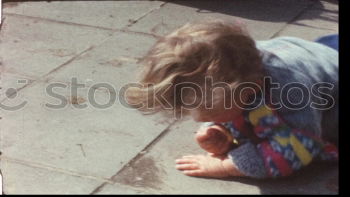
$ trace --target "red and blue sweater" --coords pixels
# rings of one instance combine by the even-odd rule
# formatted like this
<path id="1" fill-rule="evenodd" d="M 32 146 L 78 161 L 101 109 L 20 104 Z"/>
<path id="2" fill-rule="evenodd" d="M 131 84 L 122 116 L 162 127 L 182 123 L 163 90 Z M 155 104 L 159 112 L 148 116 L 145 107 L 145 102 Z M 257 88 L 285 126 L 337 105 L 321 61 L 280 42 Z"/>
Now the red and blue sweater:
<path id="1" fill-rule="evenodd" d="M 257 41 L 257 47 L 261 52 L 262 59 L 266 76 L 271 78 L 280 88 L 272 92 L 264 92 L 265 95 L 270 93 L 271 97 L 264 95 L 264 101 L 245 111 L 241 116 L 232 121 L 224 123 L 208 123 L 211 124 L 221 124 L 230 132 L 238 143 L 228 154 L 241 172 L 250 177 L 258 178 L 277 177 L 287 176 L 317 160 L 338 160 L 338 151 L 337 147 L 338 141 L 338 52 L 331 48 L 318 43 L 290 37 L 281 37 L 264 41 Z M 330 83 L 332 88 L 327 88 L 327 94 L 331 96 L 331 100 L 318 92 L 313 92 L 312 87 L 318 83 Z M 282 108 L 277 108 L 269 103 L 297 103 L 305 100 L 305 105 L 297 109 L 293 109 L 289 106 L 282 105 Z M 326 100 L 333 104 L 331 108 L 324 110 L 315 108 L 311 103 L 321 103 Z M 307 88 L 294 91 L 284 91 L 282 88 L 294 83 Z"/>

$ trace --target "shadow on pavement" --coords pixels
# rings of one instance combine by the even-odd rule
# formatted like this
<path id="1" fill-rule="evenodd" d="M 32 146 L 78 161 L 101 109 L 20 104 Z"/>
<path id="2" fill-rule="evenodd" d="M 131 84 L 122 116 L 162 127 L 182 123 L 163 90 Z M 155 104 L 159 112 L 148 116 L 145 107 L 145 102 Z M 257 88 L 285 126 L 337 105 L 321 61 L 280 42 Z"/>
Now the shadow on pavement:
<path id="1" fill-rule="evenodd" d="M 286 12 L 299 12 L 294 14 L 298 20 L 314 20 L 314 19 L 333 22 L 338 22 L 337 16 L 325 16 L 321 14 L 327 12 L 332 14 L 333 13 L 337 15 L 338 11 L 327 10 L 321 1 L 330 4 L 338 5 L 338 0 L 297 0 L 293 1 L 283 0 L 233 0 L 230 1 L 226 0 L 162 0 L 165 2 L 178 5 L 195 8 L 197 13 L 219 13 L 251 20 L 273 22 L 291 22 L 289 17 L 286 17 Z M 41 0 L 2 0 L 5 4 L 4 7 L 9 7 L 18 5 L 20 2 L 43 1 Z M 301 14 L 301 10 L 305 8 L 313 8 L 311 12 L 306 15 Z M 62 1 L 97 1 L 95 0 L 48 0 L 45 2 Z M 319 28 L 295 22 L 295 25 L 306 26 L 312 28 Z M 101 0 L 102 3 L 105 0 Z"/>
<path id="2" fill-rule="evenodd" d="M 231 178 L 223 181 L 234 181 L 256 186 L 260 189 L 261 194 L 339 194 L 338 182 L 339 176 L 338 163 L 315 163 L 311 165 L 289 177 L 284 178 L 280 178 L 273 180 L 254 180 L 246 178 Z"/>
<path id="3" fill-rule="evenodd" d="M 253 20 L 265 21 L 276 22 L 287 22 L 284 17 L 281 17 L 286 9 L 286 8 L 301 7 L 301 8 L 311 6 L 317 8 L 313 14 L 309 16 L 309 19 L 316 18 L 320 18 L 323 20 L 328 20 L 335 21 L 325 17 L 319 15 L 324 12 L 323 8 L 324 8 L 323 4 L 319 1 L 298 1 L 266 0 L 260 1 L 238 0 L 229 1 L 221 0 L 216 1 L 208 0 L 178 0 L 174 1 L 170 0 L 168 2 L 190 7 L 197 8 L 197 12 L 202 13 L 220 13 Z M 338 4 L 338 0 L 326 0 L 326 2 L 333 4 Z M 327 11 L 330 12 L 335 12 L 333 11 Z"/>

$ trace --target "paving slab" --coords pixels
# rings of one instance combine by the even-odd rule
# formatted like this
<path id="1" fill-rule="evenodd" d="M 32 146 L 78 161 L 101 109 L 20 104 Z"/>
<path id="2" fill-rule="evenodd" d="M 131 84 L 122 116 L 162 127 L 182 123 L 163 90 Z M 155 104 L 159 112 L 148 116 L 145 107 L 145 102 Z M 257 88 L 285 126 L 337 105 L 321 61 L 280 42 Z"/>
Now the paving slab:
<path id="1" fill-rule="evenodd" d="M 6 175 L 4 179 L 4 189 L 8 194 L 19 193 L 65 193 L 128 194 L 332 194 L 338 193 L 338 167 L 334 165 L 316 165 L 302 171 L 296 176 L 274 181 L 257 181 L 239 178 L 221 180 L 186 177 L 176 170 L 174 160 L 182 155 L 196 153 L 204 153 L 193 140 L 193 133 L 199 125 L 189 120 L 175 124 L 168 130 L 174 120 L 168 120 L 160 114 L 145 117 L 136 111 L 121 105 L 118 98 L 118 90 L 126 84 L 135 81 L 140 68 L 137 62 L 155 42 L 155 35 L 163 35 L 188 22 L 211 17 L 243 20 L 255 39 L 267 39 L 276 34 L 294 36 L 312 40 L 321 35 L 337 32 L 338 24 L 338 1 L 276 0 L 247 1 L 243 0 L 227 1 L 198 1 L 67 1 L 35 2 L 7 2 L 4 7 L 5 19 L 0 35 L 1 105 L 13 106 L 28 101 L 24 108 L 13 112 L 0 110 L 1 171 Z M 61 100 L 49 96 L 45 91 L 48 85 L 57 82 L 67 87 L 54 89 L 67 100 L 67 106 L 62 109 L 48 109 L 45 104 L 59 104 Z M 75 86 L 71 80 L 74 76 L 87 87 L 78 89 L 77 95 L 72 95 L 70 88 Z M 93 106 L 109 103 L 111 95 L 117 95 L 116 103 L 105 109 L 99 109 Z M 113 86 L 114 91 L 93 85 L 104 81 Z M 5 99 L 7 89 L 20 90 L 16 96 Z M 24 79 L 30 82 L 26 87 L 17 81 Z M 86 104 L 87 107 L 82 109 L 77 106 Z M 94 92 L 94 97 L 88 97 Z M 126 32 L 115 31 L 121 29 Z"/>
<path id="2" fill-rule="evenodd" d="M 157 144 L 153 146 L 137 160 L 117 175 L 114 179 L 116 183 L 116 189 L 113 189 L 113 185 L 109 184 L 99 192 L 102 193 L 118 193 L 120 185 L 125 185 L 147 194 L 337 194 L 338 168 L 336 164 L 316 164 L 299 173 L 295 176 L 284 179 L 266 181 L 266 180 L 261 181 L 244 178 L 235 178 L 222 180 L 216 179 L 195 178 L 186 176 L 175 169 L 175 164 L 174 160 L 186 154 L 200 154 L 204 153 L 194 141 L 194 131 L 198 128 L 199 124 L 195 123 L 191 120 L 185 120 L 175 124 L 170 128 L 168 133 Z"/>
<path id="3" fill-rule="evenodd" d="M 92 193 L 95 194 L 101 195 L 120 194 L 127 194 L 125 195 L 135 194 L 139 195 L 140 194 L 147 194 L 144 191 L 140 190 L 131 187 L 125 186 L 127 185 L 113 184 L 107 183 L 103 188 L 103 190 L 98 192 L 99 193 Z"/>
<path id="4" fill-rule="evenodd" d="M 102 42 L 111 34 L 111 31 L 96 29 L 97 28 L 81 27 L 70 25 L 47 22 L 47 21 L 19 16 L 7 15 L 5 14 L 5 19 L 0 34 L 0 52 L 1 68 L 2 72 L 7 72 L 16 73 L 33 78 L 41 76 L 46 74 L 52 70 L 68 61 L 89 48 Z"/>
<path id="5" fill-rule="evenodd" d="M 27 76 L 20 75 L 20 74 L 5 72 L 0 71 L 0 101 L 8 97 L 12 97 L 15 96 L 15 92 L 22 88 L 23 87 L 27 84 L 32 82 L 32 81 L 36 79 L 32 78 L 30 78 Z"/>
<path id="6" fill-rule="evenodd" d="M 312 8 L 315 9 L 322 9 L 320 10 L 336 13 L 338 13 L 339 7 L 339 1 L 337 0 L 320 0 L 319 2 L 318 0 Z"/>
<path id="7" fill-rule="evenodd" d="M 266 39 L 271 37 L 275 33 L 284 27 L 286 23 L 290 21 L 300 13 L 300 11 L 314 3 L 313 1 L 295 1 L 275 0 L 253 1 L 237 0 L 235 1 L 172 1 L 167 3 L 160 9 L 154 11 L 143 18 L 129 28 L 128 29 L 160 35 L 164 35 L 189 22 L 200 20 L 204 20 L 207 18 L 219 18 L 231 20 L 238 19 L 245 23 L 253 38 L 258 39 Z"/>
<path id="8" fill-rule="evenodd" d="M 99 185 L 101 181 L 79 177 L 80 176 L 73 176 L 62 173 L 57 172 L 48 170 L 43 168 L 37 168 L 5 160 L 2 160 L 1 163 L 5 187 L 3 192 L 8 195 L 13 194 L 83 194 Z"/>
<path id="9" fill-rule="evenodd" d="M 13 13 L 23 15 L 43 18 L 66 22 L 88 25 L 107 28 L 122 28 L 155 9 L 159 8 L 163 2 L 159 1 L 137 1 L 132 2 L 124 1 L 103 1 L 103 3 L 98 1 L 51 1 L 49 2 L 10 2 L 4 4 L 4 13 Z"/>
<path id="10" fill-rule="evenodd" d="M 162 118 L 158 116 L 144 116 L 137 111 L 124 107 L 118 101 L 112 102 L 110 106 L 103 109 L 94 106 L 109 103 L 112 93 L 103 89 L 95 89 L 93 94 L 89 94 L 90 88 L 79 89 L 76 96 L 72 96 L 69 83 L 66 88 L 55 88 L 54 92 L 63 96 L 66 103 L 62 109 L 47 108 L 46 104 L 57 105 L 63 100 L 51 97 L 45 91 L 49 83 L 39 82 L 24 89 L 18 93 L 18 97 L 4 101 L 1 105 L 15 106 L 24 102 L 28 102 L 22 109 L 15 111 L 1 110 L 1 146 L 3 156 L 38 163 L 102 178 L 109 178 L 140 152 L 162 132 L 168 126 L 170 122 L 161 122 Z M 87 106 L 83 109 L 78 108 L 78 104 Z"/>
<path id="11" fill-rule="evenodd" d="M 141 57 L 155 41 L 154 37 L 134 34 L 117 32 L 106 42 L 68 64 L 63 68 L 56 71 L 46 77 L 34 79 L 34 83 L 18 92 L 18 97 L 9 99 L 1 104 L 9 106 L 13 106 L 24 101 L 28 102 L 24 109 L 13 112 L 1 112 L 2 122 L 1 135 L 3 156 L 20 159 L 27 163 L 36 162 L 42 165 L 50 165 L 58 168 L 101 178 L 108 178 L 120 169 L 154 139 L 169 125 L 169 121 L 162 122 L 163 116 L 143 116 L 137 111 L 128 109 L 118 103 L 105 110 L 96 110 L 89 101 L 88 93 L 90 89 L 79 89 L 77 96 L 73 98 L 70 93 L 71 77 L 77 77 L 79 83 L 83 83 L 90 87 L 93 83 L 108 82 L 117 90 L 123 85 L 133 80 L 132 75 L 136 75 L 137 59 Z M 44 107 L 45 103 L 56 104 L 60 102 L 48 96 L 45 92 L 45 88 L 50 84 L 56 82 L 67 85 L 67 89 L 57 89 L 58 92 L 67 98 L 68 106 L 59 110 L 50 110 Z M 111 93 L 104 90 L 96 90 L 96 103 L 107 103 Z M 4 86 L 10 86 L 15 87 L 14 82 L 21 77 L 5 71 L 4 76 L 12 78 L 12 82 L 8 81 Z M 76 103 L 88 104 L 88 109 L 78 109 L 74 107 Z"/>
<path id="12" fill-rule="evenodd" d="M 280 36 L 289 36 L 300 37 L 309 40 L 314 40 L 321 36 L 331 34 L 335 34 L 339 32 L 339 24 L 338 26 L 339 21 L 338 10 L 336 10 L 336 6 L 333 6 L 332 9 L 335 12 L 326 11 L 315 7 L 306 11 L 279 33 Z"/>
<path id="13" fill-rule="evenodd" d="M 59 71 L 48 76 L 49 81 L 63 81 L 68 82 L 75 77 L 79 83 L 83 83 L 87 86 L 91 86 L 103 82 L 108 83 L 114 87 L 118 91 L 125 85 L 132 82 L 137 82 L 139 74 L 142 69 L 141 65 L 137 64 L 138 60 L 145 55 L 148 50 L 157 40 L 153 37 L 130 33 L 116 32 L 113 36 L 104 43 L 92 50 L 88 52 Z"/>

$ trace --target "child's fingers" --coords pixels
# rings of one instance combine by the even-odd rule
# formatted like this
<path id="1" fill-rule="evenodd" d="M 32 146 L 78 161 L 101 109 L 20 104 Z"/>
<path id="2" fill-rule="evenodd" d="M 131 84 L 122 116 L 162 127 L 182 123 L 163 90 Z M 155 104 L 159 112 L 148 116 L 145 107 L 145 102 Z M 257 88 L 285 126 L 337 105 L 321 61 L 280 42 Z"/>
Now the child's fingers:
<path id="1" fill-rule="evenodd" d="M 183 173 L 188 176 L 204 176 L 205 175 L 202 170 L 184 170 Z"/>
<path id="2" fill-rule="evenodd" d="M 179 170 L 194 170 L 198 169 L 198 165 L 196 164 L 178 164 L 180 165 L 176 165 L 176 169 Z"/>

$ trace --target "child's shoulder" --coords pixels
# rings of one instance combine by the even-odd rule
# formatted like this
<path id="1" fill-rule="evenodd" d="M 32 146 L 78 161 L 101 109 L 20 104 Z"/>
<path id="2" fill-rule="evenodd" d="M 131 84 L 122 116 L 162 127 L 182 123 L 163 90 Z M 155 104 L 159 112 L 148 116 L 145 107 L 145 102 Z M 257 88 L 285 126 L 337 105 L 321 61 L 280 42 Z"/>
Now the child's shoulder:
<path id="1" fill-rule="evenodd" d="M 338 55 L 337 51 L 329 47 L 319 43 L 312 41 L 306 40 L 301 38 L 286 36 L 280 36 L 282 37 L 277 37 L 272 39 L 266 40 L 262 40 L 256 41 L 257 48 L 261 50 L 264 50 L 276 52 L 289 52 L 290 50 L 307 52 L 308 53 L 303 53 L 304 55 L 311 54 L 316 54 L 316 56 L 318 52 L 322 53 L 325 52 L 329 53 L 332 55 Z"/>
<path id="2" fill-rule="evenodd" d="M 275 72 L 279 74 L 279 75 L 283 75 L 283 72 L 290 76 L 291 72 L 298 74 L 298 79 L 303 75 L 311 75 L 309 76 L 303 76 L 306 78 L 325 78 L 319 75 L 328 75 L 332 76 L 338 72 L 338 52 L 331 48 L 322 44 L 294 37 L 279 37 L 274 39 L 259 41 L 256 42 L 257 48 L 261 51 L 263 64 L 266 69 L 271 72 Z"/>

